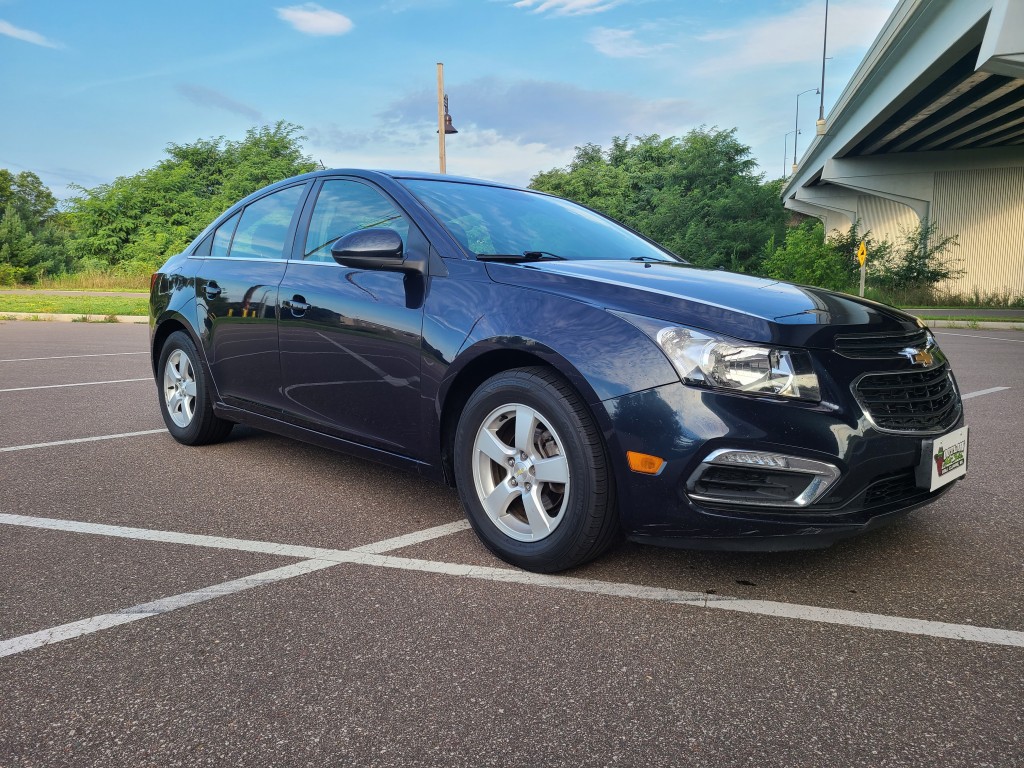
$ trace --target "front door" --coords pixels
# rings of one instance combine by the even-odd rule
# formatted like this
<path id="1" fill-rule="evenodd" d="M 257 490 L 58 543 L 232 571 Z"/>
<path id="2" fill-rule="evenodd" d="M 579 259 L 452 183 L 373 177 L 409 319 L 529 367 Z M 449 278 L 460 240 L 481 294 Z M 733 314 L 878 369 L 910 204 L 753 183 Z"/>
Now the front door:
<path id="1" fill-rule="evenodd" d="M 424 276 L 397 271 L 353 269 L 339 265 L 331 258 L 330 247 L 339 237 L 359 229 L 384 226 L 401 234 L 406 253 L 426 252 L 426 240 L 386 194 L 368 183 L 348 178 L 328 178 L 314 192 L 316 199 L 306 228 L 300 226 L 301 258 L 290 261 L 279 291 L 279 329 L 283 392 L 287 407 L 298 422 L 392 454 L 416 457 L 420 425 L 420 366 Z"/>

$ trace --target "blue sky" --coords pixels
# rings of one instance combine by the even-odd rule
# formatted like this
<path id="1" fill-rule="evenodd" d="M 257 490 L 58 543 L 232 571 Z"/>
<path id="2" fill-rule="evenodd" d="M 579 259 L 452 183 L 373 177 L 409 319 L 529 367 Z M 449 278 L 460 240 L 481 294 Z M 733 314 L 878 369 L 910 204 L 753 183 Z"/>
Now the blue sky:
<path id="1" fill-rule="evenodd" d="M 304 126 L 306 151 L 327 166 L 437 170 L 436 62 L 443 61 L 451 114 L 459 133 L 447 141 L 448 172 L 526 184 L 535 173 L 568 163 L 575 145 L 591 142 L 607 146 L 614 135 L 643 134 L 680 135 L 700 125 L 736 128 L 769 179 L 783 173 L 784 134 L 793 130 L 797 92 L 819 86 L 824 0 L 392 0 L 307 3 L 220 0 L 163 2 L 0 0 L 0 87 L 4 106 L 0 129 L 0 167 L 34 171 L 62 198 L 69 183 L 92 187 L 157 164 L 167 144 L 218 136 L 241 139 L 247 128 L 283 119 Z M 829 53 L 825 92 L 826 112 L 833 105 L 897 0 L 830 0 Z M 801 153 L 813 137 L 819 97 L 811 93 L 800 98 Z"/>

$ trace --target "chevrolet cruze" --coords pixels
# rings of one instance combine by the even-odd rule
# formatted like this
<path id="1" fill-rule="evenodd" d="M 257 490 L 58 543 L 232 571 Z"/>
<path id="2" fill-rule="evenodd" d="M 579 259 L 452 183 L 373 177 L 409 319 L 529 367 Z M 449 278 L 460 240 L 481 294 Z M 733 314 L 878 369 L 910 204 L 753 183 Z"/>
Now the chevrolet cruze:
<path id="1" fill-rule="evenodd" d="M 456 486 L 469 521 L 485 546 L 510 563 L 535 571 L 563 570 L 598 556 L 617 537 L 671 546 L 755 550 L 813 548 L 867 530 L 935 499 L 966 473 L 967 433 L 955 378 L 933 337 L 919 321 L 890 307 L 824 290 L 692 266 L 655 243 L 591 210 L 553 196 L 488 182 L 418 173 L 330 170 L 291 178 L 261 190 L 234 205 L 153 276 L 150 317 L 153 367 L 163 417 L 173 438 L 189 446 L 217 442 L 238 422 L 407 469 Z"/>

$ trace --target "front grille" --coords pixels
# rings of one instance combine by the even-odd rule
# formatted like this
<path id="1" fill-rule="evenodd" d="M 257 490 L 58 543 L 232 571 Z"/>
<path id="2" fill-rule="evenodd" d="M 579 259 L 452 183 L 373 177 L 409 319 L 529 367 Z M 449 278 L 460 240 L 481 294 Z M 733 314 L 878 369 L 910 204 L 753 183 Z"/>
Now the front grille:
<path id="1" fill-rule="evenodd" d="M 909 347 L 922 349 L 926 347 L 928 342 L 928 336 L 925 330 L 921 329 L 915 331 L 891 334 L 874 334 L 840 335 L 835 338 L 835 351 L 842 355 L 851 358 L 870 358 L 879 359 L 900 357 L 901 351 Z"/>
<path id="2" fill-rule="evenodd" d="M 959 417 L 961 406 L 947 364 L 929 370 L 894 373 L 866 374 L 856 384 L 856 394 L 861 404 L 878 428 L 885 430 L 904 432 L 934 432 L 953 426 Z"/>

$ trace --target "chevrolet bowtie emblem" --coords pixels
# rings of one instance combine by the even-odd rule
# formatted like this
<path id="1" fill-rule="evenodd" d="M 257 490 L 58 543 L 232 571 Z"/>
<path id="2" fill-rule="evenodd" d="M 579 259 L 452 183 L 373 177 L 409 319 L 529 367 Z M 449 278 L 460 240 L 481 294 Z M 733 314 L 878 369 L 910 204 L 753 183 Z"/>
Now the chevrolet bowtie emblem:
<path id="1" fill-rule="evenodd" d="M 909 347 L 901 350 L 900 354 L 906 357 L 912 364 L 927 367 L 931 366 L 934 361 L 933 355 L 926 349 L 920 348 Z"/>

